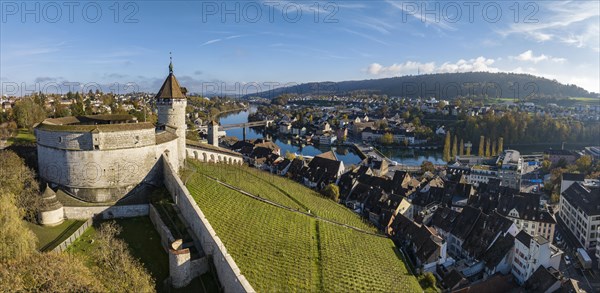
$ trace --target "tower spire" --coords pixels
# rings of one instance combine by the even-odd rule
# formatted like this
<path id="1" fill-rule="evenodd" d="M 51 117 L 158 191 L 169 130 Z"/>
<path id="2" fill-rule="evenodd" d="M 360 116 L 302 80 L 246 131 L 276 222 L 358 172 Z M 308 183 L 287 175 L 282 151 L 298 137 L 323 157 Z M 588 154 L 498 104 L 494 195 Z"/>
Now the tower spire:
<path id="1" fill-rule="evenodd" d="M 169 52 L 170 56 L 169 72 L 171 74 L 173 73 L 173 69 L 172 58 L 171 52 Z"/>

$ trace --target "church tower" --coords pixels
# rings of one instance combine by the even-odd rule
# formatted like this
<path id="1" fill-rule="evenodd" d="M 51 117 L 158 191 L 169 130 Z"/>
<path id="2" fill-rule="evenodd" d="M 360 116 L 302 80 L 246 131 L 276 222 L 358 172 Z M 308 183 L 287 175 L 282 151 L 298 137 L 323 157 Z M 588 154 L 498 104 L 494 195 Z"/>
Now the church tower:
<path id="1" fill-rule="evenodd" d="M 187 90 L 185 88 L 181 88 L 176 78 L 173 73 L 173 70 L 172 57 L 169 66 L 169 74 L 156 96 L 156 101 L 158 109 L 158 125 L 174 129 L 178 137 L 178 145 L 177 156 L 182 167 L 186 156 L 186 109 L 187 103 L 186 94 Z"/>

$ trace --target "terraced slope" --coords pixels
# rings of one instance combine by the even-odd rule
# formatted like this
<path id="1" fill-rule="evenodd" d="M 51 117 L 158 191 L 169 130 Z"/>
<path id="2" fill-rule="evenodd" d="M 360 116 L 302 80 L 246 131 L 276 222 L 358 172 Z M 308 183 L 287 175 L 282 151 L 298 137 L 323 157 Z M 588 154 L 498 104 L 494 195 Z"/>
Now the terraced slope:
<path id="1" fill-rule="evenodd" d="M 324 291 L 328 292 L 373 291 L 422 292 L 415 277 L 409 274 L 405 264 L 397 254 L 393 242 L 389 239 L 327 222 L 303 213 L 309 209 L 313 213 L 336 222 L 357 224 L 357 228 L 375 232 L 374 228 L 362 221 L 359 217 L 343 207 L 328 200 L 296 183 L 283 178 L 271 177 L 270 174 L 242 167 L 236 171 L 230 166 L 204 166 L 195 162 L 198 171 L 185 174 L 184 182 L 191 193 L 243 273 L 255 289 L 260 292 L 309 292 Z M 206 175 L 223 178 L 229 184 L 236 186 L 274 202 L 281 199 L 283 205 L 295 203 L 298 212 L 261 201 L 227 187 Z M 256 181 L 227 179 L 225 173 L 234 171 L 247 178 L 256 178 Z"/>
<path id="2" fill-rule="evenodd" d="M 352 212 L 318 193 L 313 190 L 286 178 L 253 168 L 245 166 L 241 166 L 213 164 L 205 164 L 198 162 L 191 162 L 191 166 L 199 173 L 213 177 L 253 194 L 276 202 L 280 204 L 306 212 L 338 222 L 376 233 L 377 229 L 363 219 Z"/>

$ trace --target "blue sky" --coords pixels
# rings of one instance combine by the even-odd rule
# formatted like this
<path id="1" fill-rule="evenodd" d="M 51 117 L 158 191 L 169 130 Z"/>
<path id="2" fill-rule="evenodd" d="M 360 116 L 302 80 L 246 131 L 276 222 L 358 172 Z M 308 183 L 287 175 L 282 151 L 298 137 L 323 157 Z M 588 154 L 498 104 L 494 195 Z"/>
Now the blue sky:
<path id="1" fill-rule="evenodd" d="M 175 72 L 182 85 L 197 92 L 250 90 L 247 83 L 257 83 L 263 90 L 274 84 L 289 84 L 316 81 L 335 81 L 376 78 L 422 73 L 476 71 L 529 73 L 580 86 L 591 91 L 600 92 L 600 14 L 600 1 L 471 2 L 473 6 L 462 2 L 372 1 L 225 1 L 162 1 L 128 2 L 83 2 L 71 8 L 60 2 L 55 6 L 42 2 L 3 2 L 0 35 L 0 77 L 3 94 L 14 89 L 6 84 L 15 84 L 20 88 L 41 88 L 50 83 L 76 82 L 107 85 L 132 83 L 144 91 L 157 91 L 168 70 L 169 52 L 173 52 Z M 24 9 L 34 10 L 29 15 Z"/>

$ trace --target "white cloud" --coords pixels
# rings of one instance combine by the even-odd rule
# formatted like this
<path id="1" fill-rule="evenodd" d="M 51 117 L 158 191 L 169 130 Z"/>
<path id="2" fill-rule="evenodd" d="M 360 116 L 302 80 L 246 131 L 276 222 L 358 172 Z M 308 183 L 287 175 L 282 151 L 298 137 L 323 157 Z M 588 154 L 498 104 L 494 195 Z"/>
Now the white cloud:
<path id="1" fill-rule="evenodd" d="M 446 62 L 438 66 L 433 62 L 424 63 L 413 61 L 409 61 L 399 64 L 393 64 L 387 67 L 377 63 L 372 63 L 366 68 L 366 72 L 372 75 L 383 76 L 396 76 L 421 73 L 421 74 L 434 73 L 468 72 L 477 71 L 497 72 L 499 70 L 492 66 L 495 61 L 496 60 L 483 57 L 478 57 L 478 58 L 466 60 L 462 59 L 455 62 Z"/>
<path id="2" fill-rule="evenodd" d="M 525 21 L 513 23 L 506 29 L 499 33 L 505 36 L 515 34 L 521 35 L 539 42 L 556 41 L 582 48 L 590 48 L 596 51 L 600 51 L 600 26 L 598 19 L 600 16 L 600 2 L 596 1 L 550 1 L 546 2 L 535 2 L 539 7 L 539 13 L 535 16 L 536 20 Z"/>
<path id="3" fill-rule="evenodd" d="M 207 41 L 206 42 L 200 45 L 200 47 L 208 45 L 222 41 L 222 39 L 215 39 Z"/>
<path id="4" fill-rule="evenodd" d="M 519 61 L 532 62 L 536 64 L 539 62 L 544 61 L 550 61 L 558 63 L 563 63 L 567 60 L 564 58 L 558 58 L 542 54 L 538 56 L 534 55 L 532 50 L 528 50 L 516 56 L 511 56 L 508 58 L 514 59 Z"/>
<path id="5" fill-rule="evenodd" d="M 388 0 L 384 0 L 389 4 L 396 9 L 401 10 L 403 14 L 407 14 L 412 16 L 414 18 L 419 20 L 427 26 L 431 26 L 442 29 L 451 31 L 456 29 L 454 27 L 444 20 L 434 17 L 433 17 L 424 10 L 431 9 L 429 3 L 425 1 L 419 2 L 401 2 Z"/>

